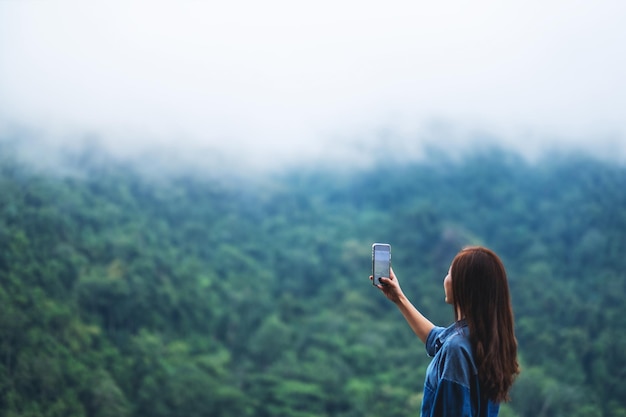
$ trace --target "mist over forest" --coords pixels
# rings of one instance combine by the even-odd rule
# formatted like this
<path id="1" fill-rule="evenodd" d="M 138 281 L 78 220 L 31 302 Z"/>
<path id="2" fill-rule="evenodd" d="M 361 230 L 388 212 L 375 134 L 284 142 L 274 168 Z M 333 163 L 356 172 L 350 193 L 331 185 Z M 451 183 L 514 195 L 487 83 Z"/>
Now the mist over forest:
<path id="1" fill-rule="evenodd" d="M 507 267 L 512 293 L 522 372 L 514 386 L 511 402 L 501 406 L 502 417 L 626 417 L 626 341 L 623 330 L 626 326 L 626 165 L 582 153 L 553 152 L 531 161 L 509 148 L 479 147 L 454 156 L 433 149 L 421 159 L 372 164 L 355 168 L 310 165 L 247 176 L 234 170 L 188 167 L 162 170 L 155 160 L 168 161 L 157 154 L 139 161 L 117 158 L 98 145 L 54 153 L 33 149 L 28 153 L 10 136 L 0 142 L 0 412 L 8 417 L 164 417 L 227 416 L 360 417 L 418 415 L 423 381 L 429 357 L 395 308 L 369 282 L 372 242 L 392 244 L 394 269 L 411 301 L 439 326 L 453 321 L 452 308 L 444 303 L 442 281 L 454 254 L 465 245 L 482 244 L 498 252 Z"/>
<path id="2" fill-rule="evenodd" d="M 395 270 L 412 302 L 438 325 L 453 321 L 452 309 L 444 303 L 443 278 L 455 253 L 465 245 L 482 244 L 500 253 L 509 272 L 522 371 L 501 417 L 626 417 L 626 303 L 626 118 L 625 1 L 428 2 L 294 1 L 177 2 L 167 0 L 90 2 L 0 1 L 0 417 L 396 417 L 419 414 L 424 377 L 429 358 L 397 310 L 369 282 L 372 242 L 390 242 Z"/>

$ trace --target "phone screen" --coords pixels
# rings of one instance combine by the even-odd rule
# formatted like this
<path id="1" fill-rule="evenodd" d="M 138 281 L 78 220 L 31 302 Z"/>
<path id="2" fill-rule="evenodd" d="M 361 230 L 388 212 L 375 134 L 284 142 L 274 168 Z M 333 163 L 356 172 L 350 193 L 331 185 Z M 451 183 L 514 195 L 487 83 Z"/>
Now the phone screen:
<path id="1" fill-rule="evenodd" d="M 372 269 L 373 281 L 373 285 L 377 285 L 381 284 L 379 279 L 382 277 L 390 277 L 391 257 L 391 248 L 389 244 L 384 244 L 376 243 L 372 245 L 372 258 L 373 262 Z"/>

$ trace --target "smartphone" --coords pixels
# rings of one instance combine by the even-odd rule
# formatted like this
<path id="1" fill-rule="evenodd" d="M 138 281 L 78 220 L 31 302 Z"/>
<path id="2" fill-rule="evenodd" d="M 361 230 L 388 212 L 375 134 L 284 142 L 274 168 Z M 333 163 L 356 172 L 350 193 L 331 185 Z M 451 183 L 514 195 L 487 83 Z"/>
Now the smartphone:
<path id="1" fill-rule="evenodd" d="M 390 244 L 382 243 L 374 243 L 372 246 L 372 267 L 373 285 L 383 285 L 380 281 L 380 277 L 390 277 L 391 261 L 391 248 Z"/>

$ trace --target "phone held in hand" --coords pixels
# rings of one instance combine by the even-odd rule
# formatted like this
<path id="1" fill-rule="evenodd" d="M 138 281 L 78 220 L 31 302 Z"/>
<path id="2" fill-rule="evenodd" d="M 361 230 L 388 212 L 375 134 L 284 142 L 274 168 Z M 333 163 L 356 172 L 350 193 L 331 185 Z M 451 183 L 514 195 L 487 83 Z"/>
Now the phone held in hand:
<path id="1" fill-rule="evenodd" d="M 374 243 L 372 246 L 372 267 L 373 285 L 385 285 L 380 282 L 381 277 L 390 277 L 391 259 L 391 245 L 384 243 Z"/>

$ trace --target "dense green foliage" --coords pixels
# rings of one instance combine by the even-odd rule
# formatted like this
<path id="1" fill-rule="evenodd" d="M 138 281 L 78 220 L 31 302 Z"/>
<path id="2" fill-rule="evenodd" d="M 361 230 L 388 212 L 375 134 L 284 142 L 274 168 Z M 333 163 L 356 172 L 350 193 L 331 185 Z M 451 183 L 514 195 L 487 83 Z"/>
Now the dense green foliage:
<path id="1" fill-rule="evenodd" d="M 447 326 L 453 311 L 443 301 L 442 279 L 454 254 L 465 244 L 486 244 L 501 255 L 509 272 L 523 369 L 502 417 L 626 416 L 626 337 L 626 307 L 623 301 L 626 284 L 626 168 L 584 157 L 555 157 L 532 165 L 506 152 L 492 151 L 453 162 L 437 156 L 436 161 L 373 169 L 350 174 L 316 170 L 294 172 L 262 181 L 224 183 L 210 176 L 172 175 L 165 178 L 146 177 L 125 164 L 85 158 L 66 161 L 73 175 L 37 171 L 5 151 L 0 153 L 0 410 L 2 416 L 116 417 L 277 416 L 418 416 L 424 374 L 429 358 L 395 308 L 369 283 L 370 246 L 373 241 L 389 241 L 393 246 L 394 268 L 411 300 L 435 322 Z"/>

